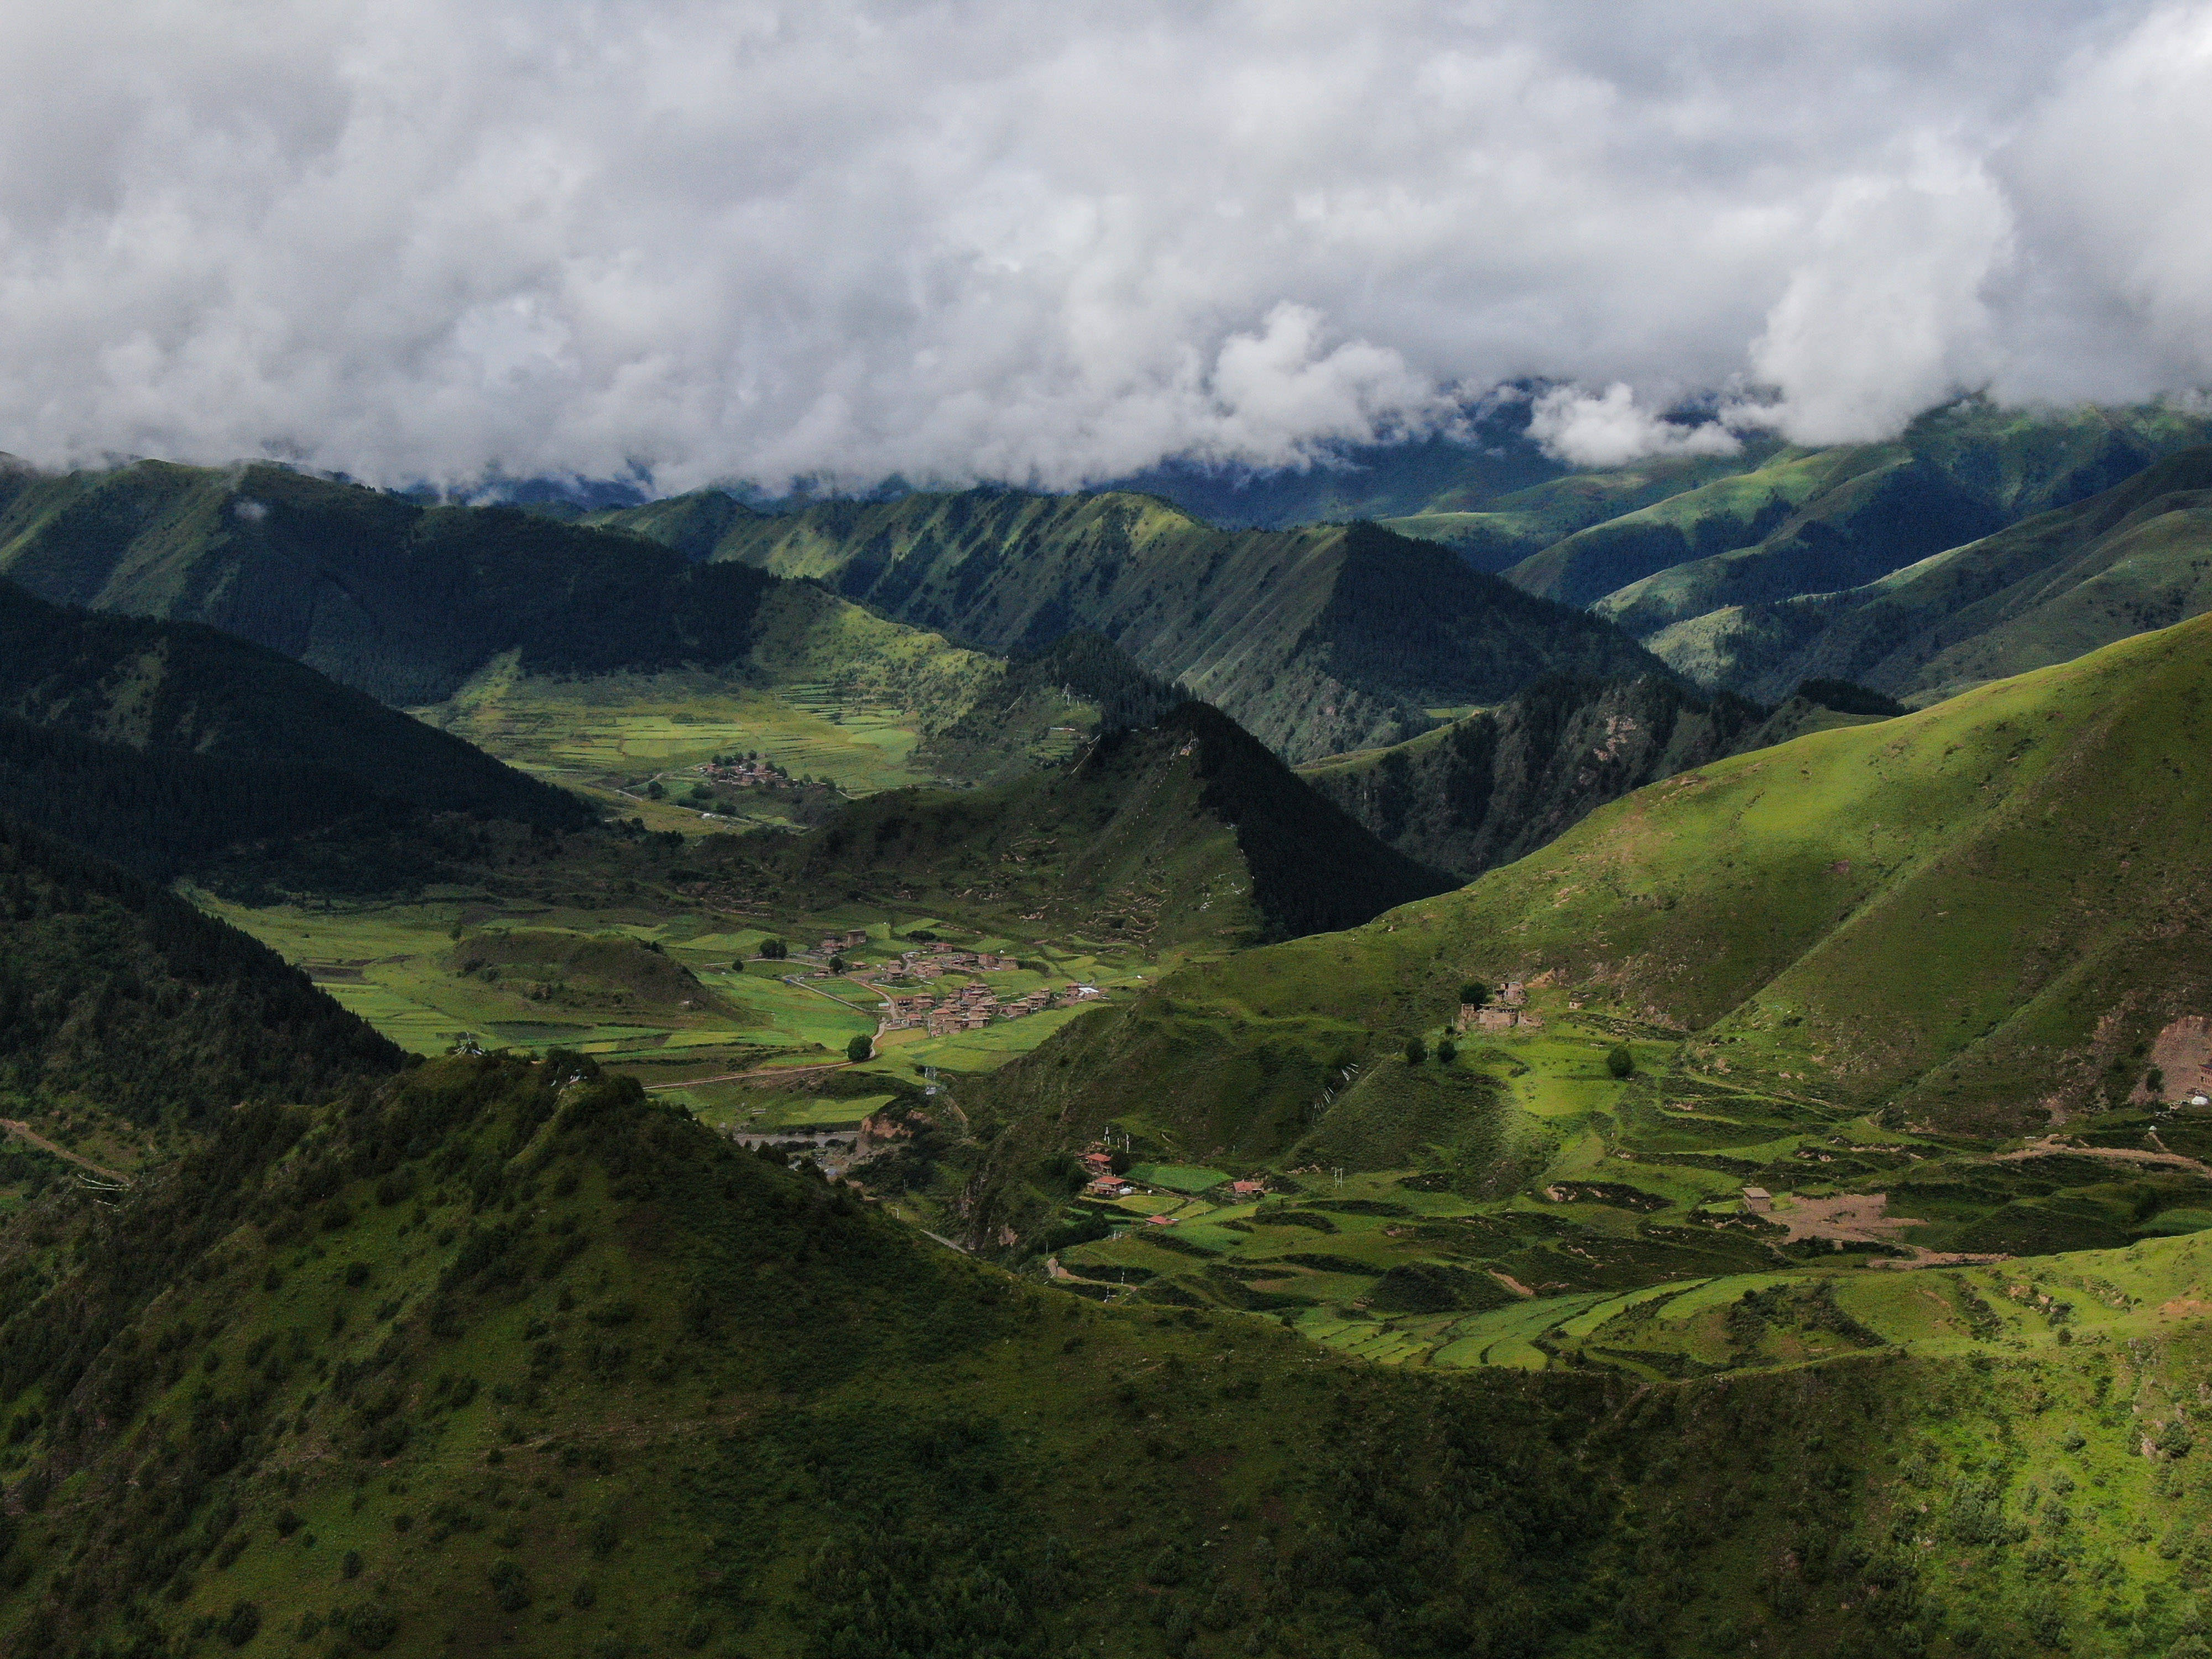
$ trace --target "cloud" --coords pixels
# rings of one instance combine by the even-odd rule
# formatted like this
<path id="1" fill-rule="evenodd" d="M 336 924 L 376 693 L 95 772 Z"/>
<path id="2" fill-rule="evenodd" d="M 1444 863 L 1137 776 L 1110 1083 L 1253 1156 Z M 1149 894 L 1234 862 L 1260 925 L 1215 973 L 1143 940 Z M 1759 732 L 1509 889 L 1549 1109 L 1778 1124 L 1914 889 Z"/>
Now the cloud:
<path id="1" fill-rule="evenodd" d="M 1592 395 L 1573 387 L 1552 387 L 1534 398 L 1529 434 L 1547 453 L 1575 465 L 1603 468 L 1654 455 L 1723 455 L 1736 453 L 1741 447 L 1738 436 L 1720 422 L 1674 422 L 1638 406 L 1630 386 L 1616 381 L 1601 394 Z"/>
<path id="2" fill-rule="evenodd" d="M 1295 465 L 1333 443 L 1431 430 L 1460 400 L 1522 377 L 1562 386 L 1544 417 L 1558 453 L 1587 459 L 1725 441 L 1646 414 L 1700 392 L 1753 387 L 1781 430 L 1808 440 L 1875 434 L 1957 386 L 2034 398 L 2129 398 L 2212 380 L 2212 186 L 2198 162 L 2212 134 L 2212 6 L 2132 0 L 1798 0 L 1786 6 L 1553 7 L 1495 0 L 1380 0 L 1356 9 L 1291 0 L 411 0 L 227 11 L 186 0 L 137 6 L 1 8 L 0 447 L 51 465 L 134 453 L 211 461 L 272 453 L 384 482 L 645 470 L 665 489 L 720 478 L 995 478 L 1062 487 L 1176 455 Z"/>

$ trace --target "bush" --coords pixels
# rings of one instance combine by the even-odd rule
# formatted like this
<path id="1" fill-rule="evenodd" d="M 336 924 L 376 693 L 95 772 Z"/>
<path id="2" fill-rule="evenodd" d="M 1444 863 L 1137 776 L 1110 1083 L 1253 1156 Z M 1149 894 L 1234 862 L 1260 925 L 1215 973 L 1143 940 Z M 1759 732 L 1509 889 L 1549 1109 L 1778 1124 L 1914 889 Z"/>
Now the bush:
<path id="1" fill-rule="evenodd" d="M 222 1634 L 235 1648 L 244 1648 L 258 1633 L 262 1625 L 262 1613 L 257 1604 L 250 1601 L 241 1600 L 235 1603 L 219 1627 Z"/>
<path id="2" fill-rule="evenodd" d="M 1426 1059 L 1427 1050 L 1425 1043 L 1419 1036 L 1409 1038 L 1406 1042 L 1404 1051 L 1406 1060 L 1409 1065 L 1419 1065 Z"/>
<path id="3" fill-rule="evenodd" d="M 1447 1036 L 1439 1040 L 1436 1048 L 1436 1058 L 1440 1065 L 1449 1065 L 1456 1059 L 1458 1049 L 1455 1042 L 1450 1037 Z"/>
<path id="4" fill-rule="evenodd" d="M 1634 1056 L 1629 1047 L 1626 1043 L 1613 1045 L 1607 1057 L 1607 1068 L 1611 1076 L 1616 1079 L 1625 1079 L 1632 1075 L 1636 1069 Z"/>
<path id="5" fill-rule="evenodd" d="M 511 1561 L 499 1561 L 488 1569 L 488 1575 L 500 1607 L 505 1612 L 518 1612 L 530 1606 L 532 1595 L 527 1576 L 518 1565 Z"/>
<path id="6" fill-rule="evenodd" d="M 872 1056 L 872 1040 L 868 1035 L 857 1034 L 849 1040 L 845 1049 L 849 1060 L 856 1063 L 868 1060 Z"/>

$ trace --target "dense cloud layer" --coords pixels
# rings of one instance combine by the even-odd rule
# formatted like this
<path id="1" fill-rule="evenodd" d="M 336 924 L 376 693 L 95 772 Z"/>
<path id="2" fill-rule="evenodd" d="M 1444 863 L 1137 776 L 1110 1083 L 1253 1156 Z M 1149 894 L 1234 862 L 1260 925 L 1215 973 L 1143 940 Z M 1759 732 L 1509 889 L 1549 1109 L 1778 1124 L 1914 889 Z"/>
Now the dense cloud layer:
<path id="1" fill-rule="evenodd" d="M 1698 391 L 1809 441 L 1872 435 L 1961 386 L 2018 398 L 2129 399 L 2212 379 L 2212 5 L 1853 0 L 1607 4 L 1006 0 L 744 4 L 741 0 L 410 0 L 251 7 L 150 4 L 0 9 L 0 447 L 46 465 L 131 452 L 207 460 L 271 453 L 382 480 L 649 470 L 664 488 L 720 477 L 993 477 L 1064 486 L 1179 454 L 1278 464 L 1328 442 L 1433 427 L 1468 396 L 1518 376 L 1574 384 L 1544 400 L 1537 426 L 1559 453 L 1591 462 L 1695 443 L 1652 412 Z"/>

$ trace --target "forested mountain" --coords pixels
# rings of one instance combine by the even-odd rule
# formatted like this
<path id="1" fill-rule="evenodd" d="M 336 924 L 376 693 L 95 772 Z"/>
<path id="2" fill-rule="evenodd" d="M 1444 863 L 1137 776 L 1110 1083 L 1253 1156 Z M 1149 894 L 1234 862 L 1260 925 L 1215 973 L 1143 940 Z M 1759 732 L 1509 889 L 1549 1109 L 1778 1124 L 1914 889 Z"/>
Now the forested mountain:
<path id="1" fill-rule="evenodd" d="M 1267 1321 L 1141 1304 L 1103 1309 L 942 1249 L 817 1178 L 770 1166 L 574 1055 L 435 1060 L 342 1112 L 228 1112 L 209 1147 L 111 1210 L 56 1192 L 28 1218 L 64 1251 L 8 1238 L 0 1401 L 11 1422 L 1 1631 L 11 1653 L 66 1659 L 287 1649 L 427 1655 L 455 1650 L 1062 1657 L 1116 1632 L 1115 1652 L 1223 1659 L 1251 1648 L 1426 1659 L 1469 1652 L 1597 1656 L 1669 1650 L 1824 1654 L 1967 1630 L 2013 1645 L 2030 1629 L 2100 1652 L 2115 1577 L 2040 1574 L 2021 1596 L 2010 1521 L 2026 1513 L 2018 1478 L 1984 1491 L 1984 1459 L 1999 1449 L 2108 1482 L 2129 1516 L 2084 1503 L 2059 1540 L 2110 1553 L 2136 1522 L 2181 1541 L 2118 1583 L 2130 1637 L 2179 1640 L 2193 1486 L 2147 1473 L 2134 1423 L 2107 1425 L 2114 1349 L 2154 1329 L 2154 1316 L 2084 1302 L 2095 1340 L 2006 1353 L 1877 1352 L 1857 1360 L 1645 1385 L 1601 1371 L 1437 1375 L 1337 1360 Z M 2126 1268 L 2130 1284 L 2186 1283 L 2190 1243 L 2168 1240 Z M 2142 1375 L 2185 1393 L 2187 1366 L 2146 1358 Z"/>
<path id="2" fill-rule="evenodd" d="M 578 800 L 277 653 L 204 626 L 88 612 L 43 601 L 9 582 L 0 581 L 0 714 L 151 755 L 159 789 L 189 791 L 204 806 L 219 807 L 224 788 L 240 787 L 242 823 L 275 824 L 270 811 L 298 825 L 358 812 L 371 795 L 424 809 L 567 829 L 591 823 L 593 814 Z M 112 771 L 113 759 L 80 746 L 70 765 Z M 19 733 L 9 750 L 18 774 L 32 753 Z M 267 769 L 283 782 L 252 785 L 242 781 L 252 769 Z M 112 823 L 88 827 L 88 833 L 112 833 Z"/>
<path id="3" fill-rule="evenodd" d="M 1301 770 L 1304 780 L 1395 848 L 1468 878 L 1540 848 L 1595 808 L 1653 781 L 1732 753 L 1765 723 L 1771 711 L 1729 695 L 1704 697 L 1668 679 L 1646 676 L 1632 681 L 1595 682 L 1561 678 L 1543 681 L 1498 706 L 1391 748 L 1315 763 Z"/>
<path id="4" fill-rule="evenodd" d="M 846 608 L 826 593 L 790 588 L 741 565 L 704 567 L 644 538 L 566 524 L 512 507 L 441 507 L 259 464 L 222 471 L 145 461 L 113 471 L 55 476 L 0 472 L 0 573 L 53 602 L 210 625 L 285 654 L 392 705 L 440 703 L 487 664 L 512 652 L 526 673 L 569 676 L 743 663 L 764 626 L 804 632 L 793 609 L 830 621 Z"/>
<path id="5" fill-rule="evenodd" d="M 2196 447 L 2167 458 L 2113 489 L 1919 561 L 1862 586 L 1764 603 L 1735 603 L 1660 629 L 1650 643 L 1678 667 L 1705 682 L 1733 684 L 1760 696 L 1806 674 L 1854 678 L 1920 703 L 1951 695 L 1968 686 L 2074 657 L 2118 639 L 2200 614 L 2212 599 L 2212 448 Z M 1606 602 L 1632 599 L 1633 587 Z"/>
<path id="6" fill-rule="evenodd" d="M 965 914 L 1022 918 L 1048 930 L 1140 944 L 1151 950 L 1231 945 L 1352 927 L 1393 906 L 1449 888 L 1451 878 L 1394 851 L 1309 787 L 1263 745 L 1210 706 L 1187 702 L 1137 724 L 1133 709 L 1067 765 L 975 792 L 891 791 L 849 805 L 820 830 L 775 848 L 731 842 L 702 848 L 720 881 L 795 895 L 813 890 L 866 902 L 960 900 Z"/>
<path id="7" fill-rule="evenodd" d="M 398 1069 L 400 1052 L 257 942 L 114 866 L 0 815 L 0 1097 L 27 1110 L 81 1099 L 143 1128 L 170 1121 L 204 1127 L 239 1103 L 318 1100 Z"/>
<path id="8" fill-rule="evenodd" d="M 1364 524 L 1286 532 L 1218 531 L 1153 497 L 1115 494 L 1056 497 L 981 489 L 874 502 L 840 501 L 782 515 L 736 514 L 714 546 L 714 558 L 821 581 L 884 614 L 1000 653 L 1035 650 L 1080 627 L 1104 634 L 1147 672 L 1182 684 L 1293 760 L 1409 735 L 1427 725 L 1424 708 L 1497 701 L 1549 672 L 1651 672 L 1655 664 L 1606 625 L 1522 593 L 1437 547 Z M 599 516 L 597 521 L 652 534 L 678 514 L 667 504 Z"/>

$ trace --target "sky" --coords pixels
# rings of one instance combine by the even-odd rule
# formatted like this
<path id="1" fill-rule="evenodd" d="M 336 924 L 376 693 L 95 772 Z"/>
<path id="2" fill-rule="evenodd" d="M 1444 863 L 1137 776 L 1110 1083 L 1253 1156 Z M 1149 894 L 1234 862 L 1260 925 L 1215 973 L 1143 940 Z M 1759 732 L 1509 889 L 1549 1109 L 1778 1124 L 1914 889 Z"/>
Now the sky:
<path id="1" fill-rule="evenodd" d="M 0 449 L 47 467 L 146 455 L 204 463 L 268 455 L 386 484 L 557 475 L 641 477 L 663 491 L 719 481 L 999 481 L 1059 489 L 1132 472 L 1168 456 L 1258 468 L 1304 465 L 1341 445 L 1444 430 L 1500 385 L 1535 387 L 1533 431 L 1561 459 L 1601 465 L 1769 429 L 1810 444 L 1875 438 L 1960 391 L 2027 404 L 2202 396 L 2212 364 L 2212 7 L 2080 0 L 1165 0 L 806 1 L 574 0 L 137 0 L 132 5 L 0 7 Z M 1694 427 L 1658 417 L 1687 401 L 1718 416 Z"/>

